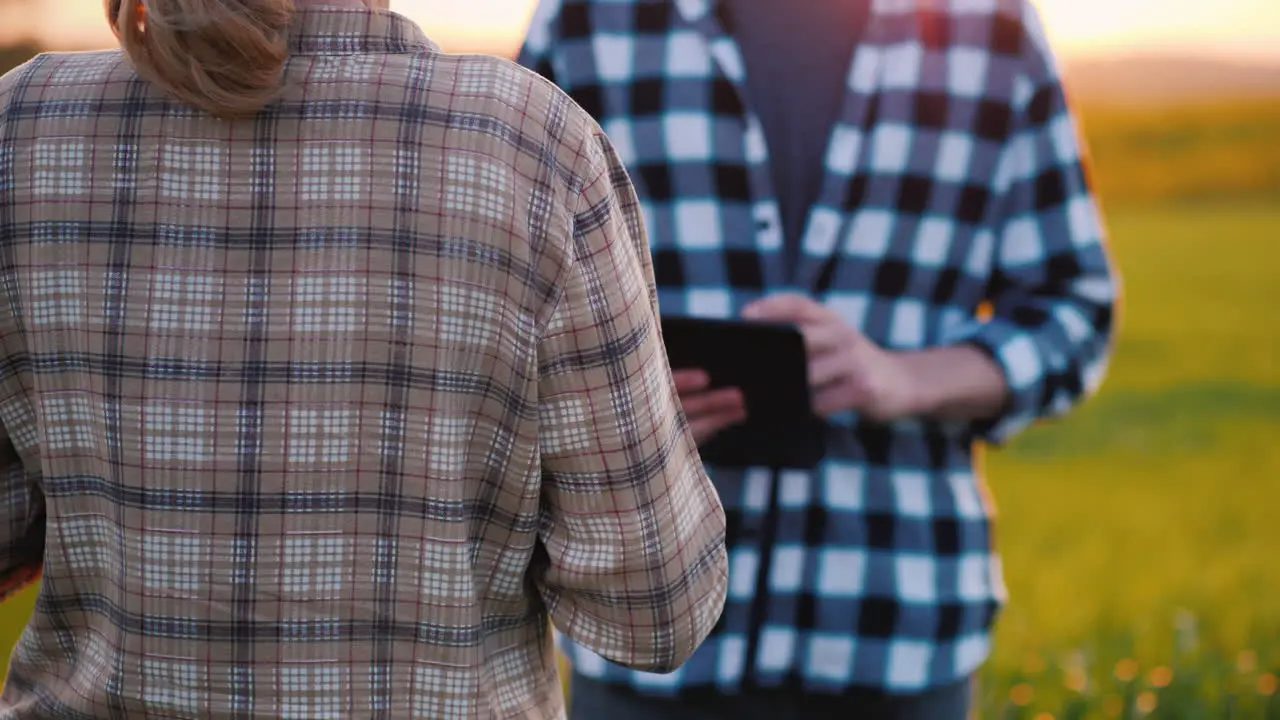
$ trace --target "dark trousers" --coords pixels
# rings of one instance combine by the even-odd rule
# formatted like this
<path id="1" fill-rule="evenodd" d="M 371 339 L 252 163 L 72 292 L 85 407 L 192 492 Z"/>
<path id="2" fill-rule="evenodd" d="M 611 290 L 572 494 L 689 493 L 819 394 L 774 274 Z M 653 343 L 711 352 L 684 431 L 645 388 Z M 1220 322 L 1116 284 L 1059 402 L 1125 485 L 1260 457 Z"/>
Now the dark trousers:
<path id="1" fill-rule="evenodd" d="M 603 683 L 575 674 L 572 679 L 570 701 L 570 720 L 965 720 L 969 715 L 972 683 L 968 680 L 914 696 L 891 696 L 870 691 L 855 691 L 840 695 L 820 695 L 786 691 L 754 690 L 732 695 L 723 695 L 713 689 L 687 691 L 677 698 L 644 696 L 627 687 Z"/>

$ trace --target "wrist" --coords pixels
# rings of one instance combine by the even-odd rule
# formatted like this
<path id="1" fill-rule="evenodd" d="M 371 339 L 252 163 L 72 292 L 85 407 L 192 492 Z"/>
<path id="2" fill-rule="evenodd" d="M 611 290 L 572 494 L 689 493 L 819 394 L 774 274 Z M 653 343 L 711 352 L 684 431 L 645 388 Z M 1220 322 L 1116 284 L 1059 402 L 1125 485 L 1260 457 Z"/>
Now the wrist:
<path id="1" fill-rule="evenodd" d="M 922 350 L 903 354 L 901 361 L 909 393 L 913 416 L 945 420 L 984 420 L 997 417 L 1009 403 L 1009 393 L 1003 370 L 985 353 L 972 345 L 959 345 Z"/>
<path id="2" fill-rule="evenodd" d="M 896 360 L 903 371 L 903 416 L 910 418 L 928 417 L 937 414 L 943 403 L 938 385 L 938 372 L 932 368 L 924 351 L 904 351 L 896 353 Z"/>

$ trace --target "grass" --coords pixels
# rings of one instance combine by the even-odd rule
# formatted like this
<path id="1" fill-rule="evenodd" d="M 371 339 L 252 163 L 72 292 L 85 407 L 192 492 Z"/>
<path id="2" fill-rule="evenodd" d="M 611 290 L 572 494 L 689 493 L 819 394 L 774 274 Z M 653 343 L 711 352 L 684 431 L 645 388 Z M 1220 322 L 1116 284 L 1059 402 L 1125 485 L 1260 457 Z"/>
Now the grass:
<path id="1" fill-rule="evenodd" d="M 987 454 L 987 471 L 1001 514 L 999 536 L 1012 600 L 1000 622 L 996 653 L 984 671 L 981 718 L 1097 718 L 1149 716 L 1161 718 L 1280 718 L 1275 677 L 1280 668 L 1280 527 L 1274 517 L 1280 506 L 1280 341 L 1280 248 L 1280 208 L 1245 205 L 1118 212 L 1110 220 L 1115 255 L 1125 281 L 1121 336 L 1111 374 L 1099 397 L 1067 421 L 1038 427 L 1007 449 Z"/>
<path id="2" fill-rule="evenodd" d="M 17 642 L 33 610 L 37 595 L 38 588 L 31 587 L 14 596 L 0 606 L 0 678 L 7 677 L 12 646 Z M 4 681 L 0 680 L 0 686 Z"/>
<path id="3" fill-rule="evenodd" d="M 1280 97 L 1206 103 L 1187 103 L 1170 107 L 1111 107 L 1085 103 L 1079 107 L 1082 129 L 1087 134 L 1099 192 L 1112 203 L 1127 205 L 1159 203 L 1212 201 L 1218 198 L 1250 199 L 1275 203 L 1280 201 Z"/>

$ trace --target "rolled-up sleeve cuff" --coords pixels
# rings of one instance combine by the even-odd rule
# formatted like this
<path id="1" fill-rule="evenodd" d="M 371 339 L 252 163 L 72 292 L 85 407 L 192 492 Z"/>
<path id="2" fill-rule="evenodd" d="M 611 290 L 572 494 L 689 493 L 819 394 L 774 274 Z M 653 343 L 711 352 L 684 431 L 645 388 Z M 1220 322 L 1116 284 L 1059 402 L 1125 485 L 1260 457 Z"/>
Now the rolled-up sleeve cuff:
<path id="1" fill-rule="evenodd" d="M 986 322 L 974 321 L 956 329 L 945 338 L 946 345 L 972 345 L 987 355 L 1002 369 L 1009 395 L 1005 408 L 997 418 L 973 422 L 972 432 L 975 436 L 992 445 L 1004 445 L 1038 420 L 1044 403 L 1046 371 L 1043 358 L 1033 334 L 1007 321 L 994 319 Z"/>

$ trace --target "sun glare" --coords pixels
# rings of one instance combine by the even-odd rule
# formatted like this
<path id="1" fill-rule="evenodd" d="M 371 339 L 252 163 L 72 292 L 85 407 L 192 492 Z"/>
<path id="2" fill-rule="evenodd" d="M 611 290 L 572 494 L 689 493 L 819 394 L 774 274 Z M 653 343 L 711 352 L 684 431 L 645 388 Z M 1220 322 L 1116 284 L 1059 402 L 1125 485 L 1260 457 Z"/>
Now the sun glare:
<path id="1" fill-rule="evenodd" d="M 1280 22 L 1280 2 L 1268 0 L 1032 0 L 1040 9 L 1048 35 L 1061 51 L 1068 54 L 1095 53 L 1159 47 L 1280 57 L 1280 42 L 1275 42 Z M 450 48 L 506 51 L 515 47 L 527 26 L 536 0 L 392 0 L 393 8 L 417 21 L 435 38 Z M 21 33 L 40 32 L 46 41 L 59 46 L 107 45 L 111 39 L 101 15 L 101 0 L 37 0 L 43 2 L 43 13 L 21 13 L 5 24 Z M 39 29 L 40 17 L 59 20 Z"/>
<path id="2" fill-rule="evenodd" d="M 1061 50 L 1076 53 L 1095 53 L 1115 50 L 1174 49 L 1220 53 L 1233 51 L 1242 54 L 1263 55 L 1280 53 L 1280 4 L 1272 0 L 1221 0 L 1214 2 L 1199 0 L 1032 0 L 1039 8 L 1047 33 Z"/>

